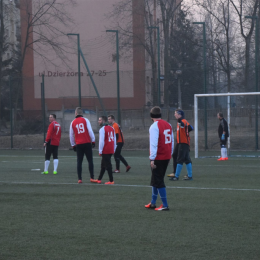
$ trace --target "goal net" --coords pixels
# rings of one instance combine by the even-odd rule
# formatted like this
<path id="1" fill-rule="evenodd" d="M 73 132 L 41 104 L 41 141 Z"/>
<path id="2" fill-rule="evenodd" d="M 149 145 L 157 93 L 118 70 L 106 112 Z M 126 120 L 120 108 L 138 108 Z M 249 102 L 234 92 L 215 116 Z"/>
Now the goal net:
<path id="1" fill-rule="evenodd" d="M 207 94 L 194 94 L 194 142 L 195 158 L 220 157 L 220 140 L 218 136 L 218 131 L 219 121 L 217 117 L 217 112 L 222 112 L 228 123 L 229 129 L 229 136 L 227 144 L 229 157 L 260 157 L 259 142 L 259 128 L 258 124 L 260 108 L 258 101 L 260 92 L 248 92 L 244 93 L 229 93 Z"/>

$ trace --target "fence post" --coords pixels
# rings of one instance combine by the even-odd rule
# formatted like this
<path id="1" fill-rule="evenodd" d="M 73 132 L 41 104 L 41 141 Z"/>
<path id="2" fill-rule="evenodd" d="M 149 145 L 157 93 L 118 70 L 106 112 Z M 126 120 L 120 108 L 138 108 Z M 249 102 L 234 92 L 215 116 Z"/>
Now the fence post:
<path id="1" fill-rule="evenodd" d="M 9 84 L 10 90 L 9 88 L 10 94 L 10 122 L 11 138 L 11 149 L 13 149 L 13 116 L 12 101 L 12 88 L 11 79 L 11 75 L 9 78 Z"/>

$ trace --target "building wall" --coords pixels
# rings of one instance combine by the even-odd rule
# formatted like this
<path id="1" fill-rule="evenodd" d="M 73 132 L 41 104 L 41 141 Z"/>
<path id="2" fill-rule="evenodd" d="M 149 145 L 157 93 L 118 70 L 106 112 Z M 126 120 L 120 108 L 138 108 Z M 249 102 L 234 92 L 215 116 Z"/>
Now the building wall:
<path id="1" fill-rule="evenodd" d="M 106 109 L 115 109 L 117 106 L 117 90 L 116 63 L 113 59 L 116 49 L 115 39 L 111 33 L 106 33 L 106 29 L 115 29 L 106 17 L 113 7 L 119 0 L 77 0 L 77 5 L 72 9 L 68 11 L 76 23 L 70 28 L 60 28 L 67 33 L 80 33 L 80 40 L 81 48 L 87 61 L 89 67 L 93 74 L 93 78 Z M 46 49 L 46 56 L 55 63 L 43 61 L 36 53 L 29 49 L 27 51 L 23 71 L 24 78 L 23 87 L 24 110 L 41 110 L 41 104 L 40 100 L 41 96 L 40 86 L 42 79 L 42 74 L 45 74 L 45 96 L 47 105 L 49 110 L 61 110 L 63 106 L 70 108 L 78 105 L 78 76 L 77 49 L 76 38 L 64 36 L 62 39 L 64 43 L 71 51 L 67 53 L 67 64 L 64 62 L 55 58 L 55 54 L 46 47 L 41 47 Z M 120 87 L 121 109 L 137 109 L 142 108 L 145 104 L 145 77 L 144 73 L 145 69 L 144 49 L 133 39 L 132 58 L 125 61 L 120 58 Z M 93 107 L 100 106 L 83 61 L 81 61 L 81 70 L 82 74 L 81 78 L 82 104 L 83 107 Z M 33 12 L 34 5 L 31 0 L 21 0 L 21 6 L 26 7 L 21 9 L 21 24 L 22 42 L 24 43 L 26 38 L 27 18 L 28 9 Z M 140 37 L 144 37 L 144 17 L 133 13 L 132 18 L 132 24 L 134 32 Z M 132 0 L 134 5 L 138 5 L 142 4 L 143 0 Z M 29 41 L 32 41 L 34 36 L 32 35 Z"/>

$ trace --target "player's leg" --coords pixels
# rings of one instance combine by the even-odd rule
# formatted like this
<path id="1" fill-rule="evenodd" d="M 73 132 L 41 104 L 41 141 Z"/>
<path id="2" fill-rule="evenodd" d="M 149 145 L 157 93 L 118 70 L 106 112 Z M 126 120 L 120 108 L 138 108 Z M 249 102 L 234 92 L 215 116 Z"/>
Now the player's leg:
<path id="1" fill-rule="evenodd" d="M 193 179 L 192 174 L 192 162 L 190 156 L 190 150 L 188 145 L 187 144 L 186 151 L 186 155 L 185 162 L 188 175 L 186 177 L 185 175 L 183 180 L 191 180 Z"/>
<path id="2" fill-rule="evenodd" d="M 93 156 L 92 147 L 91 143 L 84 144 L 85 146 L 85 153 L 88 163 L 89 167 L 89 171 L 91 180 L 94 180 L 94 171 Z"/>
<path id="3" fill-rule="evenodd" d="M 164 181 L 164 179 L 167 168 L 169 161 L 170 160 L 161 160 L 163 161 L 159 161 L 157 165 L 158 169 L 158 179 L 157 186 L 159 194 L 163 204 L 159 207 L 154 210 L 169 210 L 167 199 L 166 191 L 166 187 Z"/>
<path id="4" fill-rule="evenodd" d="M 125 144 L 123 143 L 118 143 L 119 146 L 120 144 L 120 148 L 119 157 L 120 161 L 126 166 L 126 172 L 128 172 L 131 168 L 128 164 L 124 157 L 121 155 L 123 145 Z"/>
<path id="5" fill-rule="evenodd" d="M 115 154 L 114 152 L 114 157 L 116 165 L 116 169 L 114 171 L 115 173 L 119 173 L 120 171 L 120 153 L 121 151 L 120 146 L 119 144 L 121 143 L 118 143 L 116 149 Z"/>
<path id="6" fill-rule="evenodd" d="M 225 160 L 228 160 L 227 145 L 227 138 L 225 134 L 224 146 L 225 145 L 224 149 L 224 153 L 225 157 L 224 156 Z"/>
<path id="7" fill-rule="evenodd" d="M 155 169 L 151 169 L 151 173 L 152 172 L 150 185 L 152 186 L 152 197 L 151 202 L 144 206 L 147 208 L 151 209 L 155 209 L 156 207 L 156 203 L 158 195 L 158 188 L 155 186 L 157 182 L 157 161 L 154 161 L 154 163 L 156 166 L 156 168 Z"/>
<path id="8" fill-rule="evenodd" d="M 101 183 L 101 181 L 105 172 L 106 169 L 105 164 L 105 155 L 104 154 L 100 155 L 102 156 L 101 163 L 101 168 L 97 183 Z"/>
<path id="9" fill-rule="evenodd" d="M 225 159 L 227 156 L 226 141 L 227 140 L 225 137 L 225 140 L 221 140 L 220 138 L 221 153 L 221 157 L 217 160 L 220 161 L 225 160 Z"/>
<path id="10" fill-rule="evenodd" d="M 84 156 L 84 144 L 80 144 L 76 146 L 77 152 L 77 168 L 78 180 L 81 181 L 82 181 L 82 164 Z"/>
<path id="11" fill-rule="evenodd" d="M 176 172 L 177 164 L 178 147 L 178 144 L 176 144 L 174 148 L 173 155 L 172 154 L 173 162 L 173 173 L 169 174 L 168 177 L 174 177 Z"/>
<path id="12" fill-rule="evenodd" d="M 106 184 L 114 184 L 113 176 L 112 167 L 111 160 L 112 154 L 106 154 L 105 166 L 107 171 L 108 171 L 109 178 L 109 182 L 104 183 Z"/>
<path id="13" fill-rule="evenodd" d="M 53 158 L 54 169 L 53 174 L 57 174 L 58 162 L 59 164 L 58 155 L 58 146 L 52 146 Z"/>
<path id="14" fill-rule="evenodd" d="M 184 145 L 186 144 L 178 144 L 178 150 L 176 164 L 177 162 L 175 177 L 170 178 L 170 180 L 175 181 L 177 181 L 179 178 L 181 171 L 183 167 L 183 163 L 185 162 L 185 150 L 183 146 Z"/>
<path id="15" fill-rule="evenodd" d="M 51 148 L 49 143 L 47 143 L 45 147 L 45 156 L 44 171 L 43 170 L 42 174 L 48 174 L 48 169 L 50 162 L 51 152 Z"/>

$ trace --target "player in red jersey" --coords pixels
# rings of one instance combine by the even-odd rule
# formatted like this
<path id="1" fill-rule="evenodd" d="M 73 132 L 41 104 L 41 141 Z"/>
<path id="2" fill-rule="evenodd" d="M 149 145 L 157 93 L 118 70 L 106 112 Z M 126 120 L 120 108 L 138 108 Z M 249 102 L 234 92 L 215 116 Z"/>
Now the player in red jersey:
<path id="1" fill-rule="evenodd" d="M 75 111 L 75 117 L 76 117 L 72 122 L 70 126 L 70 139 L 71 147 L 72 145 L 74 151 L 77 152 L 77 165 L 78 183 L 82 183 L 82 164 L 84 156 L 85 154 L 88 161 L 89 167 L 90 177 L 90 181 L 92 182 L 96 182 L 98 181 L 94 179 L 94 174 L 93 155 L 92 150 L 95 146 L 95 136 L 91 126 L 90 121 L 86 118 L 83 117 L 83 112 L 81 108 L 77 107 Z"/>
<path id="2" fill-rule="evenodd" d="M 57 174 L 58 162 L 58 149 L 61 137 L 61 126 L 56 121 L 56 115 L 54 114 L 50 114 L 49 119 L 50 124 L 48 128 L 47 135 L 46 139 L 44 143 L 45 151 L 45 163 L 44 172 L 41 173 L 44 174 L 48 174 L 48 168 L 50 163 L 50 159 L 51 155 L 53 155 L 53 159 L 54 169 L 53 174 Z"/>
<path id="3" fill-rule="evenodd" d="M 102 116 L 101 118 L 100 116 L 98 122 L 101 127 L 99 131 L 99 153 L 101 157 L 102 155 L 101 165 L 101 169 L 99 177 L 97 182 L 100 183 L 106 170 L 108 171 L 109 178 L 109 182 L 104 183 L 109 185 L 114 184 L 113 177 L 111 159 L 112 155 L 115 153 L 116 147 L 116 135 L 113 127 L 109 126 L 107 122 L 107 118 L 106 116 Z"/>
<path id="4" fill-rule="evenodd" d="M 116 150 L 114 154 L 114 158 L 116 163 L 116 170 L 113 172 L 118 173 L 120 173 L 120 160 L 126 167 L 126 172 L 128 172 L 131 168 L 128 164 L 127 162 L 121 154 L 121 151 L 124 144 L 124 139 L 122 131 L 120 125 L 115 122 L 115 118 L 114 115 L 109 115 L 108 117 L 108 121 L 110 125 L 114 128 L 116 135 L 117 142 L 117 146 Z"/>
<path id="5" fill-rule="evenodd" d="M 153 107 L 151 110 L 150 115 L 153 122 L 149 130 L 150 140 L 150 163 L 152 171 L 151 183 L 152 189 L 152 199 L 150 203 L 144 206 L 147 208 L 154 209 L 160 211 L 165 210 L 169 210 L 166 194 L 166 187 L 164 181 L 164 177 L 170 160 L 173 152 L 173 147 L 174 143 L 172 127 L 169 123 L 161 119 L 161 111 L 160 107 Z M 161 199 L 163 203 L 160 207 L 156 208 L 156 201 L 159 192 Z"/>

